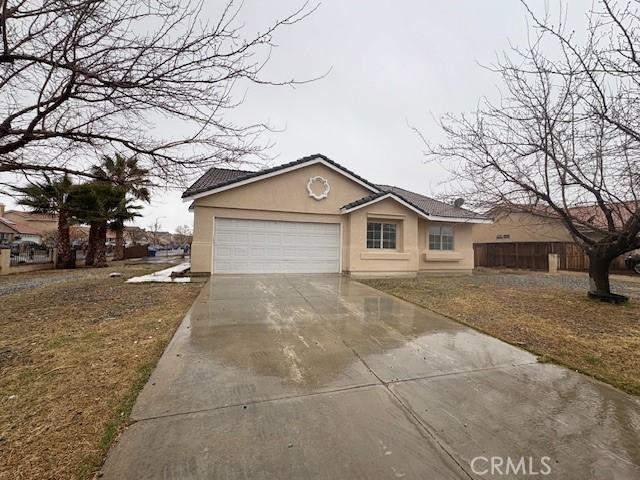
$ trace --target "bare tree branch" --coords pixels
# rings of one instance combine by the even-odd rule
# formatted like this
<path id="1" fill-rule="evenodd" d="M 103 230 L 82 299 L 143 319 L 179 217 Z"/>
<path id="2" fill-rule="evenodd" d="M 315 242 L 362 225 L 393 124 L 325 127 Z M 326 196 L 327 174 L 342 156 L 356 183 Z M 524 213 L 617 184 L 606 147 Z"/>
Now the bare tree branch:
<path id="1" fill-rule="evenodd" d="M 551 23 L 549 11 L 541 18 L 523 1 L 532 24 L 527 47 L 514 47 L 490 69 L 501 77 L 504 92 L 497 103 L 484 99 L 472 115 L 445 115 L 440 122 L 448 140 L 436 146 L 420 135 L 426 146 L 425 153 L 430 158 L 444 163 L 454 175 L 458 186 L 457 195 L 466 195 L 475 205 L 487 209 L 497 207 L 560 219 L 574 239 L 590 255 L 592 276 L 599 291 L 609 292 L 608 267 L 612 259 L 639 246 L 640 218 L 640 66 L 637 53 L 640 48 L 640 20 L 637 0 L 620 8 L 616 2 L 600 0 L 601 9 L 588 12 L 588 25 L 584 41 L 578 42 L 574 33 L 566 33 L 566 13 L 561 7 L 559 21 Z"/>
<path id="2" fill-rule="evenodd" d="M 127 156 L 135 155 L 163 183 L 182 185 L 193 174 L 216 164 L 234 164 L 251 157 L 266 158 L 263 135 L 269 126 L 260 123 L 240 125 L 228 120 L 228 113 L 243 102 L 234 98 L 235 91 L 250 84 L 292 86 L 315 80 L 267 79 L 262 72 L 275 45 L 273 36 L 281 29 L 299 23 L 318 8 L 305 3 L 286 17 L 275 20 L 261 32 L 245 39 L 240 21 L 242 4 L 231 0 L 221 10 L 215 22 L 209 22 L 202 13 L 204 1 L 148 0 L 0 0 L 0 26 L 2 41 L 0 56 L 0 172 L 52 172 L 86 174 L 96 155 L 120 153 Z"/>

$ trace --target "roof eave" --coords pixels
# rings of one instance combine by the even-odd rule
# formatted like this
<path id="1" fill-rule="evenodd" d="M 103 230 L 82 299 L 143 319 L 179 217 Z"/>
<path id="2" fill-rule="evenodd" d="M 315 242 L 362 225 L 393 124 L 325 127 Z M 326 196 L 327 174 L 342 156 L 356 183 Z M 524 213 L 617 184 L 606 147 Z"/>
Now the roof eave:
<path id="1" fill-rule="evenodd" d="M 372 184 L 350 172 L 322 155 L 317 155 L 309 158 L 308 160 L 297 163 L 281 169 L 266 172 L 262 175 L 258 174 L 247 177 L 241 177 L 237 180 L 198 192 L 194 192 L 188 195 L 186 191 L 182 196 L 182 200 L 184 203 L 196 200 L 200 198 L 218 193 L 234 188 L 269 178 L 315 164 L 320 163 L 331 169 L 340 173 L 355 182 L 375 193 L 379 193 L 381 191 Z"/>
<path id="2" fill-rule="evenodd" d="M 390 192 L 386 194 L 376 197 L 371 200 L 349 208 L 342 207 L 341 210 L 343 214 L 347 214 L 369 205 L 373 204 L 388 198 L 391 198 L 406 207 L 418 214 L 421 217 L 427 220 L 437 222 L 466 223 L 488 224 L 493 223 L 491 219 L 455 217 L 445 217 L 430 214 L 417 207 L 394 193 Z"/>

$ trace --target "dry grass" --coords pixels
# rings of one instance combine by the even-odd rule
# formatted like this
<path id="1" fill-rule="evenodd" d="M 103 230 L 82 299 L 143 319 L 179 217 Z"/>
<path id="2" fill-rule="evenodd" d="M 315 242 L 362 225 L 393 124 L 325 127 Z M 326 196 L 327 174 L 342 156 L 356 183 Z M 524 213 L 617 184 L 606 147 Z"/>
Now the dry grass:
<path id="1" fill-rule="evenodd" d="M 99 468 L 106 450 L 126 419 L 137 394 L 200 288 L 199 284 L 124 284 L 126 277 L 152 272 L 166 266 L 118 266 L 116 270 L 125 273 L 125 279 L 108 277 L 114 269 L 92 270 L 90 275 L 82 272 L 49 272 L 54 276 L 69 275 L 69 281 L 50 284 L 0 296 L 0 457 L 0 478 L 33 479 L 88 478 Z M 0 279 L 0 286 L 5 282 L 16 282 L 17 276 Z M 27 279 L 37 274 L 19 276 Z"/>
<path id="2" fill-rule="evenodd" d="M 481 276 L 465 277 L 432 277 L 396 280 L 371 280 L 364 283 L 452 318 L 508 342 L 522 347 L 540 356 L 541 360 L 551 360 L 587 374 L 634 394 L 640 394 L 640 301 L 632 300 L 628 305 L 618 306 L 588 299 L 585 292 L 567 289 L 498 285 L 482 281 Z"/>

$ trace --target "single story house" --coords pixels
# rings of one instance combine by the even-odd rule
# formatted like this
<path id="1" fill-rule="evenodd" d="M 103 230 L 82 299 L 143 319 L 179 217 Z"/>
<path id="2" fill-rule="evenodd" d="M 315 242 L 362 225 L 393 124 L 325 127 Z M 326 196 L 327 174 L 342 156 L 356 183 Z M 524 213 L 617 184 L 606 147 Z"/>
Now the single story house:
<path id="1" fill-rule="evenodd" d="M 558 215 L 549 209 L 542 207 L 516 207 L 500 205 L 488 211 L 485 215 L 492 219 L 492 223 L 473 225 L 473 243 L 475 252 L 476 266 L 489 267 L 527 268 L 547 270 L 549 266 L 547 254 L 552 253 L 559 255 L 559 268 L 563 270 L 587 271 L 589 262 L 587 256 L 574 239 Z M 568 212 L 575 220 L 578 228 L 582 234 L 595 239 L 607 231 L 607 222 L 602 211 L 597 205 L 586 204 L 569 208 Z M 632 205 L 617 204 L 612 207 L 614 226 L 621 227 L 630 217 L 636 206 Z M 628 269 L 626 260 L 629 253 L 614 259 L 611 268 L 614 272 Z"/>
<path id="2" fill-rule="evenodd" d="M 520 243 L 543 242 L 574 242 L 573 237 L 559 216 L 549 208 L 539 207 L 522 207 L 496 206 L 484 214 L 493 221 L 488 224 L 476 225 L 473 230 L 473 243 L 504 243 L 515 242 Z M 588 237 L 597 238 L 607 231 L 607 221 L 602 210 L 594 203 L 570 207 L 567 211 L 574 220 L 579 231 Z M 638 209 L 634 202 L 611 204 L 613 222 L 616 228 L 621 228 L 631 217 L 632 213 Z"/>
<path id="3" fill-rule="evenodd" d="M 541 242 L 574 242 L 573 238 L 566 227 L 558 217 L 546 214 L 522 211 L 517 211 L 504 207 L 494 207 L 485 214 L 492 219 L 492 223 L 475 225 L 473 229 L 473 243 L 507 243 L 516 242 L 520 243 Z"/>
<path id="4" fill-rule="evenodd" d="M 42 242 L 42 236 L 40 231 L 28 222 L 22 220 L 22 218 L 11 215 L 12 211 L 5 212 L 5 206 L 0 203 L 0 244 L 5 245 L 14 241 L 33 242 L 38 244 Z"/>
<path id="5" fill-rule="evenodd" d="M 52 235 L 57 231 L 58 216 L 51 214 L 44 214 L 18 210 L 8 210 L 1 216 L 17 224 L 28 226 L 29 230 L 36 233 L 40 238 L 39 242 L 44 241 L 45 237 Z"/>
<path id="6" fill-rule="evenodd" d="M 190 202 L 194 217 L 191 268 L 194 273 L 345 273 L 356 276 L 414 275 L 420 272 L 470 272 L 473 268 L 472 225 L 490 221 L 483 216 L 400 188 L 372 183 L 321 154 L 315 154 L 286 164 L 256 172 L 218 168 L 210 169 L 183 193 L 183 200 Z"/>

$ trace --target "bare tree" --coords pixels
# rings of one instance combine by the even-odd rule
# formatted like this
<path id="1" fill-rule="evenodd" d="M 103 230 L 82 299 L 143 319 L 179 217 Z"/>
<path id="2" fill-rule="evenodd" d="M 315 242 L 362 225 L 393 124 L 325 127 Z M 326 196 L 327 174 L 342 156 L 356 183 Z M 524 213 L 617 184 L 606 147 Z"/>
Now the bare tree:
<path id="1" fill-rule="evenodd" d="M 264 151 L 260 136 L 268 126 L 262 124 L 238 125 L 228 120 L 227 113 L 243 101 L 231 95 L 238 87 L 250 84 L 295 85 L 295 80 L 267 80 L 261 74 L 273 44 L 273 35 L 281 28 L 298 23 L 314 10 L 305 4 L 286 17 L 276 20 L 262 32 L 245 39 L 239 18 L 241 6 L 230 0 L 213 23 L 202 16 L 204 1 L 150 0 L 0 0 L 0 172 L 57 172 L 92 176 L 88 166 L 96 154 L 120 154 L 140 158 L 140 164 L 165 183 L 182 184 L 190 174 L 216 164 L 237 162 L 249 155 L 261 155 Z M 169 124 L 170 130 L 161 134 L 162 126 Z"/>
<path id="2" fill-rule="evenodd" d="M 610 298 L 609 265 L 615 257 L 640 247 L 640 203 L 637 198 L 640 191 L 640 21 L 637 1 L 621 5 L 605 0 L 600 0 L 589 14 L 587 30 L 577 35 L 566 30 L 567 18 L 565 9 L 553 24 L 548 13 L 541 19 L 523 2 L 532 23 L 529 42 L 526 48 L 514 47 L 491 68 L 501 77 L 503 88 L 499 101 L 482 100 L 473 115 L 446 115 L 440 123 L 449 140 L 437 146 L 426 141 L 426 153 L 430 158 L 445 162 L 457 179 L 457 194 L 465 193 L 479 207 L 506 206 L 511 209 L 559 218 L 590 259 L 591 292 L 601 297 Z"/>
<path id="3" fill-rule="evenodd" d="M 162 226 L 159 218 L 155 218 L 154 223 L 148 226 L 150 232 L 152 236 L 152 244 L 155 248 L 157 246 L 158 236 L 158 234 L 161 230 Z"/>
<path id="4" fill-rule="evenodd" d="M 191 227 L 187 225 L 180 225 L 176 227 L 175 232 L 173 236 L 176 241 L 182 246 L 186 244 L 191 243 L 192 239 L 193 231 Z"/>

